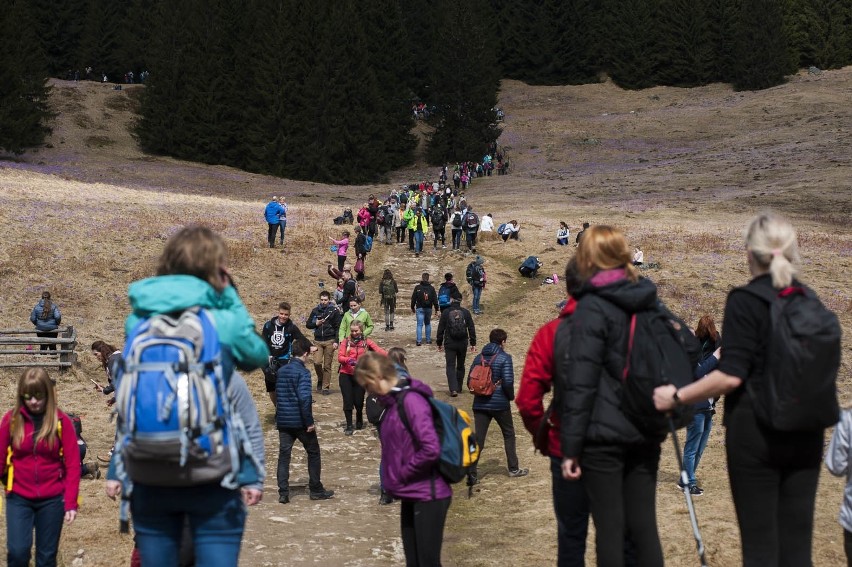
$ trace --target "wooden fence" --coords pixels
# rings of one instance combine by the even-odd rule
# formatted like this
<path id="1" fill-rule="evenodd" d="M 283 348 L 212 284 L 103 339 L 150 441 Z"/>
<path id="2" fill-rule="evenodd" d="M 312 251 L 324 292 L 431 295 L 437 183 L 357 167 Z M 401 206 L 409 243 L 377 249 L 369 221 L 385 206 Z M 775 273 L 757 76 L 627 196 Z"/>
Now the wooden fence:
<path id="1" fill-rule="evenodd" d="M 58 329 L 58 338 L 38 337 L 35 330 L 14 329 L 10 330 L 0 330 L 0 368 L 31 367 L 58 367 L 62 372 L 77 363 L 77 355 L 74 351 L 77 345 L 77 335 L 73 325 Z M 57 350 L 42 350 L 41 345 L 56 345 Z"/>

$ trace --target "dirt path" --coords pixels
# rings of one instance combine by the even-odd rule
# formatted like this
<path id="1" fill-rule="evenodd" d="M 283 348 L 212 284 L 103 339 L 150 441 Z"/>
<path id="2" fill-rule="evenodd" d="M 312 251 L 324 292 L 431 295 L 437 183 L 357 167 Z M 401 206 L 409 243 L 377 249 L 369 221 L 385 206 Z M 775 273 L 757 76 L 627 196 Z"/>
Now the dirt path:
<path id="1" fill-rule="evenodd" d="M 298 443 L 293 449 L 291 466 L 291 502 L 285 506 L 277 502 L 276 468 L 278 451 L 271 404 L 265 400 L 259 407 L 266 431 L 267 479 L 263 503 L 251 509 L 242 547 L 241 565 L 285 566 L 313 564 L 327 566 L 373 566 L 398 565 L 404 561 L 399 533 L 399 504 L 379 506 L 378 473 L 380 447 L 373 428 L 369 427 L 347 438 L 343 433 L 342 401 L 334 378 L 332 396 L 316 396 L 314 412 L 318 427 L 323 462 L 322 479 L 326 488 L 335 491 L 335 497 L 328 501 L 309 501 L 307 491 L 307 475 L 305 454 Z M 443 358 L 434 345 L 417 347 L 415 343 L 415 318 L 408 308 L 411 291 L 423 272 L 429 272 L 434 280 L 443 281 L 443 274 L 449 269 L 462 274 L 457 265 L 471 261 L 460 254 L 441 249 L 434 250 L 430 241 L 419 259 L 410 253 L 406 244 L 381 245 L 377 239 L 368 265 L 367 290 L 376 288 L 384 269 L 391 269 L 400 287 L 400 291 L 394 331 L 385 332 L 383 314 L 372 309 L 371 314 L 376 325 L 372 338 L 384 348 L 399 346 L 406 348 L 412 374 L 432 386 L 439 398 L 448 399 Z M 437 334 L 437 318 L 432 325 L 433 343 Z M 470 400 L 463 396 L 461 404 L 469 404 Z M 456 564 L 445 560 L 444 565 Z"/>

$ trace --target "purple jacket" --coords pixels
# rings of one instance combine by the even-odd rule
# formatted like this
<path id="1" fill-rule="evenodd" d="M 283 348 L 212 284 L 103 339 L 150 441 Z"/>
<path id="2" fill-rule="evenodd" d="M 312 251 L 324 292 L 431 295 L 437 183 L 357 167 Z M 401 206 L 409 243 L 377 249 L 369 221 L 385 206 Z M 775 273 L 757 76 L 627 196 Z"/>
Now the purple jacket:
<path id="1" fill-rule="evenodd" d="M 407 501 L 428 501 L 452 497 L 452 491 L 449 485 L 440 474 L 437 467 L 440 454 L 440 442 L 434 426 L 431 407 L 425 397 L 414 392 L 404 395 L 403 402 L 413 435 L 409 433 L 401 419 L 396 405 L 399 391 L 394 391 L 389 394 L 378 398 L 378 402 L 388 409 L 381 422 L 380 433 L 382 449 L 382 483 L 384 488 L 391 496 Z M 422 393 L 427 396 L 432 396 L 432 391 L 429 386 L 415 379 L 409 379 L 411 389 Z"/>

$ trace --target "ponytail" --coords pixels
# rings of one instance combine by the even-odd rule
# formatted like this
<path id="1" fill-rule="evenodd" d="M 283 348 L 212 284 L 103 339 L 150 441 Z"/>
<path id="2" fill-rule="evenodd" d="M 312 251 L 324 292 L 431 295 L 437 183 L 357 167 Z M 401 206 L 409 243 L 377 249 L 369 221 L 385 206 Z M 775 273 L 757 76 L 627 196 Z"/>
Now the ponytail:
<path id="1" fill-rule="evenodd" d="M 746 235 L 746 248 L 751 251 L 754 261 L 771 275 L 773 288 L 780 289 L 790 286 L 796 273 L 795 263 L 799 261 L 799 254 L 796 234 L 791 224 L 785 219 L 772 213 L 762 213 L 753 219 L 748 228 Z"/>

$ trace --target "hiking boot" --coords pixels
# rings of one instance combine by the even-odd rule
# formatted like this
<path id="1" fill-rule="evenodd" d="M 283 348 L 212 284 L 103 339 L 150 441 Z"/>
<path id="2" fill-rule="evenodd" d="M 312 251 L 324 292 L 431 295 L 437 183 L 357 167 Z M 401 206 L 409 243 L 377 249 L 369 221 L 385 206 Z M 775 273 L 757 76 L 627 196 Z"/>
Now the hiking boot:
<path id="1" fill-rule="evenodd" d="M 354 434 L 354 430 L 352 426 L 350 425 L 349 425 L 345 428 L 344 433 L 347 436 L 351 436 Z"/>
<path id="2" fill-rule="evenodd" d="M 361 420 L 356 420 L 355 429 L 358 430 L 363 430 L 364 426 L 363 421 Z"/>
<path id="3" fill-rule="evenodd" d="M 451 397 L 456 397 L 458 396 L 458 392 L 456 391 L 451 391 L 450 394 Z"/>
<path id="4" fill-rule="evenodd" d="M 416 342 L 416 346 L 422 346 L 422 343 L 420 342 Z"/>
<path id="5" fill-rule="evenodd" d="M 467 486 L 473 486 L 478 485 L 480 481 L 477 475 L 472 473 L 468 475 L 467 484 Z"/>
<path id="6" fill-rule="evenodd" d="M 509 470 L 509 476 L 514 478 L 521 477 L 528 475 L 529 471 L 527 468 L 518 468 L 520 469 L 513 470 Z"/>
<path id="7" fill-rule="evenodd" d="M 415 257 L 418 258 L 419 258 L 420 254 L 421 253 L 415 253 Z"/>
<path id="8" fill-rule="evenodd" d="M 426 343 L 427 345 L 431 345 L 432 344 L 432 340 L 427 340 Z"/>
<path id="9" fill-rule="evenodd" d="M 279 503 L 283 504 L 287 504 L 290 502 L 289 495 L 282 495 L 280 496 L 279 497 Z"/>
<path id="10" fill-rule="evenodd" d="M 310 500 L 326 500 L 332 498 L 335 492 L 331 490 L 324 490 L 319 492 L 311 492 L 309 496 Z"/>
<path id="11" fill-rule="evenodd" d="M 379 502 L 380 505 L 389 505 L 393 503 L 393 497 L 390 496 L 386 491 L 382 490 Z"/>
<path id="12" fill-rule="evenodd" d="M 327 396 L 331 394 L 330 388 L 326 388 L 322 390 L 322 395 Z"/>
<path id="13" fill-rule="evenodd" d="M 703 495 L 704 491 L 699 487 L 696 485 L 693 485 L 689 486 L 689 491 L 690 495 L 695 496 L 699 496 Z"/>
<path id="14" fill-rule="evenodd" d="M 390 326 L 388 325 L 387 324 L 385 328 L 386 332 L 390 330 Z"/>

